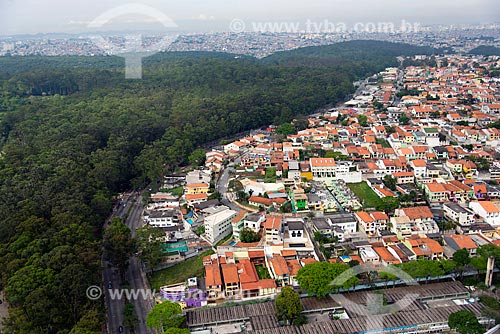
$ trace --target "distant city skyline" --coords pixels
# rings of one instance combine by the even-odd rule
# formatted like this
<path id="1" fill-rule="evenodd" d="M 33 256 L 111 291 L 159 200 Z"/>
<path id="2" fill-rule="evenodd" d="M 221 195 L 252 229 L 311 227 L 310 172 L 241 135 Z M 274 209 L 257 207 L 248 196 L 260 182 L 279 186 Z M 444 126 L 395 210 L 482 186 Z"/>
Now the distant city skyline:
<path id="1" fill-rule="evenodd" d="M 465 1 L 461 0 L 418 1 L 394 0 L 360 0 L 356 1 L 342 0 L 286 0 L 270 1 L 256 0 L 252 1 L 234 0 L 230 2 L 219 0 L 203 0 L 172 1 L 148 0 L 131 2 L 114 0 L 88 0 L 84 2 L 76 2 L 61 0 L 38 1 L 34 0 L 0 0 L 0 35 L 32 34 L 43 33 L 83 33 L 89 31 L 88 24 L 97 17 L 108 10 L 129 3 L 137 3 L 152 7 L 173 20 L 177 25 L 177 30 L 187 32 L 229 31 L 229 22 L 236 18 L 249 22 L 298 21 L 314 20 L 318 22 L 322 20 L 339 23 L 353 24 L 357 22 L 399 22 L 403 20 L 410 22 L 418 22 L 424 25 L 437 24 L 453 24 L 496 23 L 500 22 L 499 5 L 493 0 Z M 117 17 L 103 26 L 99 30 L 163 30 L 162 26 L 144 15 L 135 14 Z"/>

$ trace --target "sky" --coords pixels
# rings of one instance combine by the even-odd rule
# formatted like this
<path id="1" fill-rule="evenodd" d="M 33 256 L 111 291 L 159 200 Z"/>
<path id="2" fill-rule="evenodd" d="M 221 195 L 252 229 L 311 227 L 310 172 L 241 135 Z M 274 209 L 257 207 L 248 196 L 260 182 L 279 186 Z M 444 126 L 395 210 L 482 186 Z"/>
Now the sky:
<path id="1" fill-rule="evenodd" d="M 110 30 L 164 30 L 159 22 L 168 17 L 168 22 L 175 24 L 177 31 L 189 32 L 230 31 L 229 24 L 233 19 L 240 19 L 246 22 L 290 22 L 311 20 L 317 22 L 324 20 L 335 23 L 344 23 L 350 25 L 360 22 L 399 22 L 403 20 L 425 24 L 500 23 L 500 5 L 497 0 L 134 0 L 130 1 L 106 0 L 0 0 L 0 35 L 32 34 L 41 33 L 74 33 L 91 32 L 93 28 L 101 31 Z M 140 4 L 148 7 L 154 11 L 128 13 L 124 8 L 134 8 L 134 6 L 120 7 L 127 4 Z M 89 28 L 88 24 L 107 11 L 111 15 L 97 27 Z"/>

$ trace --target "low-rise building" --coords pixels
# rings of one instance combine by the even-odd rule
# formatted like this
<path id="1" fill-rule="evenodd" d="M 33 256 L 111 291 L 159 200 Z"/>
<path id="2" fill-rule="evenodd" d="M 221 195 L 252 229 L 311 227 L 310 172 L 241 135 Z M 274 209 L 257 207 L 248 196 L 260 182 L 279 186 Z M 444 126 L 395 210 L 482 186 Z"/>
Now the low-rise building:
<path id="1" fill-rule="evenodd" d="M 405 243 L 407 246 L 411 247 L 412 252 L 417 256 L 417 259 L 438 260 L 444 258 L 444 250 L 442 246 L 436 241 L 432 239 L 428 238 L 422 238 L 416 237 L 418 238 L 412 238 L 408 239 Z"/>
<path id="2" fill-rule="evenodd" d="M 219 263 L 217 258 L 211 260 L 211 256 L 207 256 L 204 260 L 205 278 L 205 282 L 208 302 L 214 302 L 224 298 L 223 292 L 222 279 Z"/>
<path id="3" fill-rule="evenodd" d="M 171 228 L 179 226 L 179 210 L 172 208 L 166 208 L 168 209 L 156 210 L 152 211 L 145 214 L 145 222 L 151 226 L 163 228 Z"/>
<path id="4" fill-rule="evenodd" d="M 261 230 L 261 225 L 266 219 L 265 215 L 263 215 L 258 213 L 254 213 L 248 215 L 243 219 L 244 227 L 252 230 L 255 232 L 259 232 L 260 228 Z"/>
<path id="5" fill-rule="evenodd" d="M 223 280 L 225 299 L 241 299 L 240 291 L 240 287 L 237 264 L 233 263 L 222 263 L 221 266 Z"/>
<path id="6" fill-rule="evenodd" d="M 483 218 L 485 222 L 495 227 L 500 226 L 500 211 L 498 207 L 494 203 L 490 201 L 474 201 L 469 203 L 470 209 L 474 211 L 478 215 Z"/>
<path id="7" fill-rule="evenodd" d="M 209 191 L 209 184 L 207 183 L 193 183 L 186 185 L 185 190 L 186 194 L 207 194 Z"/>
<path id="8" fill-rule="evenodd" d="M 450 202 L 448 203 L 444 203 L 443 206 L 444 217 L 457 224 L 462 227 L 470 226 L 475 223 L 474 212 L 467 208 L 465 208 L 454 202 Z"/>
<path id="9" fill-rule="evenodd" d="M 368 236 L 380 236 L 380 231 L 386 230 L 389 217 L 383 212 L 365 212 L 361 211 L 355 213 L 357 221 Z"/>
<path id="10" fill-rule="evenodd" d="M 391 217 L 392 231 L 400 237 L 402 237 L 419 234 L 439 233 L 439 228 L 433 218 L 434 217 L 429 207 L 425 206 L 415 207 L 396 209 L 395 212 L 395 217 Z"/>
<path id="11" fill-rule="evenodd" d="M 282 217 L 280 216 L 268 216 L 265 222 L 264 221 L 265 236 L 265 240 L 267 243 L 271 243 L 276 244 L 282 243 L 282 238 L 281 234 L 282 228 Z"/>
<path id="12" fill-rule="evenodd" d="M 474 241 L 467 235 L 448 235 L 443 238 L 446 245 L 453 249 L 455 251 L 457 251 L 461 249 L 466 249 L 468 252 L 470 256 L 475 256 L 477 253 L 477 249 L 478 247 Z"/>
<path id="13" fill-rule="evenodd" d="M 380 262 L 380 256 L 374 251 L 372 247 L 361 247 L 359 250 L 359 255 L 364 263 L 368 263 L 379 264 Z"/>

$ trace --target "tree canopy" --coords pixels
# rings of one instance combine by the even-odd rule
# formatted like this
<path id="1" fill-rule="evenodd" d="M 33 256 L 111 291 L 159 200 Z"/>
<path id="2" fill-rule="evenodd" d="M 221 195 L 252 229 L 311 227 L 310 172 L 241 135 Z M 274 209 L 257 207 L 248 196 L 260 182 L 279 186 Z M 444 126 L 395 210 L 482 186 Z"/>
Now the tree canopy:
<path id="1" fill-rule="evenodd" d="M 156 304 L 147 316 L 146 321 L 146 325 L 150 328 L 160 330 L 167 330 L 171 328 L 178 328 L 183 326 L 185 319 L 182 315 L 182 311 L 180 305 L 169 301 L 166 301 L 160 304 Z"/>
<path id="2" fill-rule="evenodd" d="M 261 236 L 256 232 L 249 228 L 243 228 L 240 232 L 240 240 L 244 243 L 251 243 L 259 241 L 261 238 Z"/>
<path id="3" fill-rule="evenodd" d="M 282 134 L 286 136 L 291 134 L 295 134 L 296 132 L 295 126 L 291 123 L 283 123 L 276 128 L 276 133 L 278 133 Z"/>
<path id="4" fill-rule="evenodd" d="M 80 332 L 93 331 L 103 320 L 102 302 L 88 300 L 82 292 L 89 286 L 101 283 L 101 249 L 105 248 L 110 260 L 125 268 L 130 242 L 129 231 L 116 222 L 109 229 L 103 226 L 112 209 L 118 193 L 134 188 L 142 189 L 165 173 L 174 171 L 189 163 L 202 164 L 202 153 L 197 148 L 214 144 L 252 129 L 291 122 L 297 117 L 296 127 L 304 127 L 305 120 L 297 115 L 306 115 L 326 105 L 333 104 L 354 92 L 353 81 L 397 64 L 396 56 L 434 52 L 430 49 L 391 43 L 360 41 L 321 48 L 313 48 L 281 53 L 263 60 L 217 53 L 161 53 L 145 59 L 143 80 L 124 80 L 122 58 L 110 57 L 0 57 L 0 194 L 0 280 L 11 306 L 7 327 L 11 332 L 24 334 Z M 114 242 L 126 241 L 123 248 Z M 292 211 L 288 203 L 283 210 Z"/>
<path id="5" fill-rule="evenodd" d="M 136 230 L 135 243 L 138 252 L 140 257 L 148 267 L 150 271 L 157 266 L 161 261 L 164 255 L 163 252 L 163 248 L 165 241 L 165 233 L 161 228 L 155 227 L 149 225 L 145 225 L 145 226 Z"/>
<path id="6" fill-rule="evenodd" d="M 123 275 L 128 265 L 128 260 L 134 250 L 134 243 L 132 238 L 130 229 L 123 223 L 119 217 L 116 217 L 111 220 L 111 225 L 105 229 L 104 236 L 104 246 L 107 259 L 109 260 L 120 269 Z"/>
<path id="7" fill-rule="evenodd" d="M 332 282 L 342 273 L 350 268 L 348 265 L 335 263 L 323 262 L 318 262 L 309 264 L 301 268 L 298 273 L 297 277 L 300 287 L 312 295 L 315 295 L 321 298 L 325 297 L 329 294 L 337 290 L 339 286 L 332 285 Z M 343 284 L 341 288 L 348 288 L 354 285 L 358 282 L 358 279 L 354 276 Z"/>
<path id="8" fill-rule="evenodd" d="M 275 299 L 276 313 L 278 319 L 286 321 L 291 322 L 301 314 L 302 310 L 302 306 L 299 294 L 290 287 L 284 287 Z"/>
<path id="9" fill-rule="evenodd" d="M 448 321 L 448 325 L 451 329 L 455 329 L 458 333 L 463 334 L 480 334 L 484 333 L 484 328 L 478 321 L 475 315 L 469 311 L 463 310 L 450 314 Z"/>

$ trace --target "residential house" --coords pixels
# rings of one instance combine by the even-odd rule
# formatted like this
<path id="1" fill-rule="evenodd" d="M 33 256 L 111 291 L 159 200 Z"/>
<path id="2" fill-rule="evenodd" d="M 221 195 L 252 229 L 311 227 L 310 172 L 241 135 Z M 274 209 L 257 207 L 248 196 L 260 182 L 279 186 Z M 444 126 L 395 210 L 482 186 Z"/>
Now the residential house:
<path id="1" fill-rule="evenodd" d="M 234 238 L 239 241 L 240 237 L 240 233 L 241 231 L 244 227 L 244 217 L 245 217 L 247 213 L 248 212 L 244 210 L 240 210 L 238 214 L 231 220 L 233 237 Z"/>
<path id="2" fill-rule="evenodd" d="M 240 291 L 240 287 L 237 264 L 233 263 L 221 263 L 222 274 L 224 286 L 224 293 L 226 299 L 241 299 Z"/>
<path id="3" fill-rule="evenodd" d="M 494 203 L 490 201 L 473 201 L 469 203 L 469 207 L 478 215 L 483 218 L 485 222 L 495 227 L 500 227 L 500 211 L 498 207 Z"/>
<path id="4" fill-rule="evenodd" d="M 414 237 L 416 238 L 411 238 L 405 241 L 405 244 L 411 248 L 412 252 L 416 255 L 418 259 L 434 260 L 438 260 L 444 258 L 444 250 L 442 246 L 436 241 L 432 239 L 428 238 L 424 238 Z"/>
<path id="5" fill-rule="evenodd" d="M 223 291 L 222 282 L 222 278 L 218 260 L 217 258 L 211 259 L 210 255 L 204 259 L 205 281 L 207 296 L 207 300 L 211 303 L 224 298 Z"/>
<path id="6" fill-rule="evenodd" d="M 280 216 L 268 216 L 265 222 L 264 223 L 265 235 L 265 239 L 267 243 L 271 243 L 276 244 L 282 243 L 282 238 L 281 234 L 282 228 L 282 217 Z"/>
<path id="7" fill-rule="evenodd" d="M 180 212 L 175 208 L 165 208 L 167 209 L 155 210 L 150 212 L 146 212 L 144 217 L 147 224 L 151 226 L 163 228 L 173 228 L 179 226 L 180 218 Z"/>
<path id="8" fill-rule="evenodd" d="M 413 184 L 415 181 L 415 176 L 414 172 L 396 172 L 392 174 L 392 177 L 396 179 L 396 183 L 399 185 L 404 184 Z"/>
<path id="9" fill-rule="evenodd" d="M 186 186 L 185 188 L 186 194 L 207 194 L 209 191 L 209 184 L 205 183 L 192 183 L 187 185 Z"/>
<path id="10" fill-rule="evenodd" d="M 246 216 L 243 220 L 244 227 L 252 230 L 255 232 L 259 232 L 261 228 L 261 224 L 266 220 L 266 216 L 258 213 L 254 213 Z"/>
<path id="11" fill-rule="evenodd" d="M 366 212 L 360 211 L 362 212 L 356 212 L 355 215 L 358 222 L 368 236 L 380 236 L 380 231 L 386 230 L 389 217 L 383 212 Z"/>
<path id="12" fill-rule="evenodd" d="M 410 167 L 413 169 L 414 174 L 416 178 L 421 178 L 426 176 L 427 172 L 427 164 L 425 160 L 418 159 L 409 162 Z"/>
<path id="13" fill-rule="evenodd" d="M 424 191 L 428 198 L 429 202 L 443 202 L 448 201 L 450 196 L 450 192 L 447 188 L 445 184 L 439 183 L 434 183 L 425 183 L 424 186 Z"/>
<path id="14" fill-rule="evenodd" d="M 358 251 L 363 263 L 368 263 L 379 264 L 380 262 L 380 256 L 374 251 L 372 247 L 360 247 Z"/>
<path id="15" fill-rule="evenodd" d="M 433 215 L 428 206 L 422 206 L 420 207 L 413 207 L 397 209 L 395 211 L 395 217 L 391 217 L 392 231 L 399 236 L 406 236 L 418 234 L 439 233 L 439 228 L 433 218 Z"/>
<path id="16" fill-rule="evenodd" d="M 457 224 L 461 227 L 467 227 L 475 223 L 474 212 L 467 208 L 465 208 L 454 202 L 450 202 L 448 203 L 444 203 L 443 206 L 444 217 L 449 220 Z"/>
<path id="17" fill-rule="evenodd" d="M 314 179 L 323 178 L 335 178 L 336 164 L 335 159 L 331 158 L 310 158 L 310 166 L 312 173 Z"/>
<path id="18" fill-rule="evenodd" d="M 470 256 L 475 256 L 477 254 L 477 250 L 478 246 L 476 244 L 471 238 L 470 236 L 461 234 L 463 235 L 448 235 L 443 238 L 446 245 L 453 249 L 455 251 L 457 251 L 461 249 L 466 249 L 468 252 Z"/>

